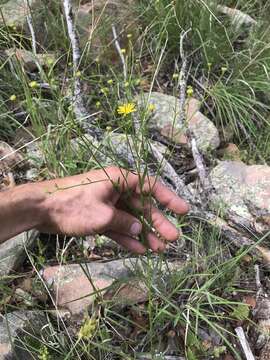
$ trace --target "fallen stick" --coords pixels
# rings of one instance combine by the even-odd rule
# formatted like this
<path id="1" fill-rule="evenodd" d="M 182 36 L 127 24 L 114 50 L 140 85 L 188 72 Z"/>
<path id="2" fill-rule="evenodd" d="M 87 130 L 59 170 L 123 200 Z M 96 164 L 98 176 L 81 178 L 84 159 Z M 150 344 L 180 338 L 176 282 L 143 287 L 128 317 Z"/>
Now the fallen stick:
<path id="1" fill-rule="evenodd" d="M 68 32 L 69 38 L 71 45 L 72 50 L 73 66 L 74 89 L 73 96 L 74 111 L 76 118 L 78 122 L 86 132 L 96 138 L 100 137 L 101 132 L 93 123 L 93 121 L 89 122 L 90 115 L 87 110 L 84 103 L 83 94 L 80 77 L 78 75 L 80 64 L 81 57 L 78 37 L 77 37 L 72 8 L 71 0 L 63 0 L 63 3 Z"/>
<path id="2" fill-rule="evenodd" d="M 34 29 L 33 24 L 31 13 L 29 13 L 31 14 L 27 16 L 27 21 L 28 25 L 31 35 L 32 50 L 35 56 L 37 55 L 37 51 L 36 38 Z"/>
<path id="3" fill-rule="evenodd" d="M 115 46 L 121 61 L 123 68 L 124 81 L 126 82 L 127 80 L 127 68 L 126 61 L 121 48 L 118 39 L 118 37 L 114 23 L 112 26 L 112 29 L 114 41 Z"/>
<path id="4" fill-rule="evenodd" d="M 237 327 L 235 330 L 236 333 L 238 337 L 240 343 L 242 347 L 244 353 L 247 360 L 255 360 L 255 358 L 252 352 L 249 344 L 246 338 L 244 331 L 242 327 Z"/>
<path id="5" fill-rule="evenodd" d="M 206 166 L 203 158 L 199 151 L 195 138 L 193 134 L 189 129 L 187 123 L 187 128 L 186 133 L 189 145 L 191 149 L 193 157 L 198 173 L 202 190 L 201 194 L 202 198 L 202 203 L 204 207 L 207 203 L 208 196 L 211 190 L 211 186 L 206 170 Z M 180 53 L 182 64 L 180 74 L 180 86 L 179 95 L 180 103 L 179 118 L 178 120 L 180 127 L 184 128 L 185 114 L 186 93 L 187 83 L 187 59 L 186 55 L 184 51 L 183 43 L 185 38 L 189 31 L 189 30 L 180 36 Z M 189 119 L 186 120 L 189 121 Z"/>

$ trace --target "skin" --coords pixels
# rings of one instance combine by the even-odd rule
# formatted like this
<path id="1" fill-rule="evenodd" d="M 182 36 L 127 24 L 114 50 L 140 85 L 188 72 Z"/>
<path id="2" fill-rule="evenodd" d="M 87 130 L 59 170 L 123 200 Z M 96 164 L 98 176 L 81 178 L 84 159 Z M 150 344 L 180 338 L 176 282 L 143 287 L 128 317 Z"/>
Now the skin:
<path id="1" fill-rule="evenodd" d="M 0 194 L 0 224 L 1 228 L 0 243 L 24 231 L 36 228 L 45 233 L 63 234 L 70 236 L 81 236 L 97 234 L 105 234 L 125 248 L 137 254 L 143 254 L 149 248 L 156 252 L 164 251 L 167 241 L 176 241 L 180 235 L 178 230 L 154 205 L 153 198 L 165 207 L 180 215 L 187 213 L 189 208 L 185 201 L 177 196 L 154 178 L 148 177 L 142 182 L 139 176 L 129 171 L 115 167 L 110 167 L 102 170 L 95 170 L 84 174 L 32 184 L 21 185 Z M 146 240 L 144 244 L 137 237 L 141 235 Z"/>

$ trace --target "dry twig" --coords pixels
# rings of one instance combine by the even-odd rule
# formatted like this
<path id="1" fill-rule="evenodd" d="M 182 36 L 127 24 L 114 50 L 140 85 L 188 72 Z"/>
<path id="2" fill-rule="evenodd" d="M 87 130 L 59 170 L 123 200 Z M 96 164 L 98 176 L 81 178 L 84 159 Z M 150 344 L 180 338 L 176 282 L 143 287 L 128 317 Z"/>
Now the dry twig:
<path id="1" fill-rule="evenodd" d="M 73 67 L 74 87 L 73 102 L 75 115 L 78 122 L 83 128 L 86 132 L 95 137 L 100 137 L 100 131 L 93 123 L 89 123 L 89 118 L 90 116 L 86 108 L 84 103 L 83 94 L 80 77 L 78 75 L 81 57 L 78 37 L 77 37 L 72 8 L 71 0 L 63 0 L 63 3 L 68 31 L 68 33 L 71 45 L 73 57 Z"/>
<path id="2" fill-rule="evenodd" d="M 127 66 L 126 61 L 121 48 L 118 39 L 118 37 L 114 23 L 112 26 L 112 29 L 114 41 L 115 46 L 119 56 L 122 64 L 123 70 L 124 81 L 126 82 L 127 80 Z"/>
<path id="3" fill-rule="evenodd" d="M 37 55 L 37 51 L 36 38 L 34 29 L 33 24 L 31 13 L 29 13 L 31 14 L 27 16 L 27 21 L 29 29 L 31 34 L 32 50 L 35 56 Z"/>
<path id="4" fill-rule="evenodd" d="M 255 358 L 252 352 L 249 344 L 246 338 L 244 331 L 242 327 L 237 327 L 235 330 L 236 333 L 240 342 L 244 353 L 247 360 L 255 360 Z"/>
<path id="5" fill-rule="evenodd" d="M 207 175 L 206 168 L 203 158 L 200 153 L 197 146 L 196 140 L 193 135 L 189 129 L 187 123 L 187 129 L 186 131 L 189 143 L 192 153 L 193 157 L 198 173 L 203 192 L 203 198 L 206 200 L 211 189 L 211 185 L 209 179 Z M 179 123 L 182 128 L 183 128 L 185 117 L 186 90 L 187 86 L 187 59 L 186 55 L 184 51 L 183 43 L 185 38 L 189 31 L 186 32 L 180 35 L 180 54 L 182 62 L 182 65 L 180 73 L 180 94 L 179 96 L 180 100 Z M 201 203 L 205 204 L 208 202 L 204 201 Z"/>

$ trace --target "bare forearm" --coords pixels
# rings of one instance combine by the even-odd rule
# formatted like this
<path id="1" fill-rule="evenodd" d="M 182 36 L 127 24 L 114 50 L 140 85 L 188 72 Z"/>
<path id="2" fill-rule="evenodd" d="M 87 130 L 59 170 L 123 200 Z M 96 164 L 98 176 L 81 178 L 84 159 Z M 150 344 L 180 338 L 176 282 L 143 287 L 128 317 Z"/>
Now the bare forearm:
<path id="1" fill-rule="evenodd" d="M 45 193 L 42 193 L 38 187 L 33 184 L 28 184 L 26 185 L 18 186 L 11 190 L 0 193 L 0 243 L 22 232 L 39 226 L 42 218 L 43 207 L 42 205 L 45 199 Z"/>

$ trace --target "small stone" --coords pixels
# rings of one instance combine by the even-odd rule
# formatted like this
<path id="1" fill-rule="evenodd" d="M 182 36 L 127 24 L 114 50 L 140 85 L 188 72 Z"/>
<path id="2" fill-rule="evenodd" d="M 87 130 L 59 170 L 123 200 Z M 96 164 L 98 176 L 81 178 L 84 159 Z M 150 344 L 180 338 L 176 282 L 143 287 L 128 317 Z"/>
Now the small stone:
<path id="1" fill-rule="evenodd" d="M 28 144 L 27 144 L 26 148 L 27 152 L 27 158 L 28 162 L 32 169 L 40 169 L 44 163 L 44 158 L 43 153 L 41 149 L 41 143 L 37 142 L 32 142 Z"/>
<path id="2" fill-rule="evenodd" d="M 32 355 L 24 347 L 24 336 L 29 336 L 29 338 L 37 336 L 40 330 L 47 322 L 46 315 L 45 317 L 44 312 L 38 311 L 17 311 L 4 315 L 0 314 L 0 360 L 15 359 L 32 359 Z"/>
<path id="3" fill-rule="evenodd" d="M 20 152 L 12 148 L 10 145 L 3 141 L 0 141 L 0 171 L 4 172 L 12 169 L 12 170 L 16 167 L 20 165 L 22 165 L 24 159 Z"/>
<path id="4" fill-rule="evenodd" d="M 16 288 L 15 293 L 15 297 L 18 302 L 23 303 L 27 306 L 33 306 L 35 304 L 35 300 L 32 295 L 28 292 L 27 292 L 20 288 Z"/>
<path id="5" fill-rule="evenodd" d="M 25 69 L 26 70 L 30 72 L 34 72 L 34 71 L 38 70 L 38 64 L 41 66 L 48 66 L 49 64 L 49 60 L 53 62 L 57 61 L 56 60 L 56 56 L 52 53 L 46 54 L 38 54 L 35 56 L 32 52 L 22 49 L 9 49 L 5 51 L 6 54 L 12 61 L 16 62 L 16 60 L 20 62 Z"/>
<path id="6" fill-rule="evenodd" d="M 16 270 L 23 262 L 26 256 L 25 247 L 29 249 L 33 244 L 35 240 L 38 235 L 38 232 L 34 230 L 22 233 L 13 238 L 8 240 L 0 245 L 0 264 L 1 262 L 0 271 L 0 276 L 4 276 L 9 274 L 11 272 Z"/>
<path id="7" fill-rule="evenodd" d="M 221 5 L 218 5 L 217 8 L 222 14 L 226 15 L 232 20 L 233 24 L 235 24 L 237 29 L 243 25 L 245 25 L 249 27 L 257 24 L 257 21 L 254 19 L 249 15 L 235 8 L 233 8 Z"/>
<path id="8" fill-rule="evenodd" d="M 270 342 L 268 339 L 268 341 L 264 347 L 263 348 L 258 359 L 259 360 L 269 360 L 270 358 Z"/>
<path id="9" fill-rule="evenodd" d="M 6 25 L 10 27 L 15 28 L 19 32 L 27 29 L 27 17 L 30 15 L 36 14 L 39 9 L 39 13 L 42 6 L 42 0 L 28 0 L 26 3 L 25 0 L 9 0 L 4 4 L 0 6 L 1 10 L 0 25 Z"/>

